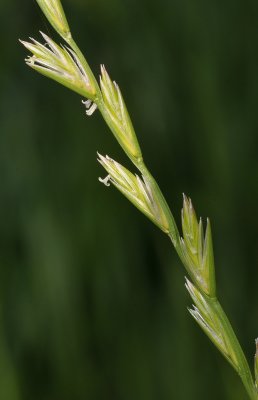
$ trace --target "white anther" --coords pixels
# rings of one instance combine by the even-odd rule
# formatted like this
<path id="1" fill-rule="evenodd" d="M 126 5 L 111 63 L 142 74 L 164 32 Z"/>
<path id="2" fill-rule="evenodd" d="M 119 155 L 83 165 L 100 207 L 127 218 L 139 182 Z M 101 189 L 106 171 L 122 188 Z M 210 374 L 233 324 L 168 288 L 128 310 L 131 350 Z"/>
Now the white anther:
<path id="1" fill-rule="evenodd" d="M 87 109 L 92 105 L 92 101 L 90 100 L 84 100 L 86 101 L 82 100 L 82 104 L 84 104 Z"/>
<path id="2" fill-rule="evenodd" d="M 91 116 L 97 108 L 97 105 L 95 103 L 88 99 L 89 100 L 82 100 L 82 104 L 84 104 L 86 108 L 86 114 L 89 116 Z"/>
<path id="3" fill-rule="evenodd" d="M 88 110 L 86 110 L 86 114 L 89 116 L 91 116 L 97 108 L 97 104 L 95 103 L 94 102 Z"/>
<path id="4" fill-rule="evenodd" d="M 98 180 L 106 186 L 110 186 L 110 182 L 109 184 L 110 179 L 110 175 L 107 175 L 107 177 L 103 179 L 99 177 Z"/>

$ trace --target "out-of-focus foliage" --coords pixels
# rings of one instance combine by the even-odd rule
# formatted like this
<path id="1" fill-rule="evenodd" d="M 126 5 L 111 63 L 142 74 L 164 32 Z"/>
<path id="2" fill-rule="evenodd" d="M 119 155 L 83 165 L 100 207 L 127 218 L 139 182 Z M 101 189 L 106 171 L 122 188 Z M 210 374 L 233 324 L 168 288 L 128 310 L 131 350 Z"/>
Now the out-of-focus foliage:
<path id="1" fill-rule="evenodd" d="M 185 400 L 218 399 L 241 400 L 245 398 L 244 390 L 235 374 L 189 317 L 185 306 L 191 302 L 184 288 L 184 272 L 169 242 L 117 192 L 98 183 L 97 178 L 103 171 L 96 161 L 96 150 L 126 164 L 125 158 L 98 114 L 87 119 L 78 96 L 28 69 L 23 62 L 26 55 L 17 38 L 37 37 L 39 29 L 52 36 L 52 31 L 33 0 L 0 0 L 0 42 L 1 52 L 0 77 L 0 398 L 6 400 L 72 400 Z M 253 363 L 254 339 L 257 335 L 258 227 L 258 6 L 256 1 L 161 0 L 157 2 L 144 0 L 63 0 L 69 22 L 95 73 L 99 75 L 99 64 L 104 62 L 113 77 L 120 85 L 148 164 L 157 178 L 179 222 L 183 191 L 192 196 L 198 214 L 211 217 L 219 293 L 249 358 Z"/>

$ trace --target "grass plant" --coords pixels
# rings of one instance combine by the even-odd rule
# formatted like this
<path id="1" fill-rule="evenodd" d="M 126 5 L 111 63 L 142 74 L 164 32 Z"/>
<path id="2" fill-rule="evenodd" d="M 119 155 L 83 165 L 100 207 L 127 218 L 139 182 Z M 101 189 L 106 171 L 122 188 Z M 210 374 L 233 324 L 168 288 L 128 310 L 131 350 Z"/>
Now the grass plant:
<path id="1" fill-rule="evenodd" d="M 193 207 L 191 199 L 184 195 L 182 213 L 182 235 L 180 233 L 170 209 L 156 181 L 149 171 L 144 162 L 143 155 L 120 89 L 116 82 L 112 81 L 104 65 L 101 66 L 100 84 L 95 78 L 85 58 L 74 41 L 60 0 L 36 0 L 52 26 L 67 44 L 60 46 L 42 32 L 44 44 L 34 40 L 20 42 L 33 54 L 26 58 L 26 64 L 33 69 L 67 87 L 82 96 L 87 115 L 91 115 L 98 109 L 118 142 L 138 171 L 138 175 L 134 174 L 110 157 L 98 154 L 98 160 L 108 174 L 104 179 L 98 178 L 107 186 L 113 185 L 158 227 L 169 237 L 188 275 L 185 286 L 193 301 L 193 305 L 189 312 L 209 338 L 237 372 L 243 383 L 250 399 L 258 400 L 258 340 L 256 340 L 256 351 L 253 375 L 242 349 L 230 323 L 217 298 L 215 271 L 213 252 L 211 223 L 207 220 L 205 229 L 202 219 L 198 220 Z"/>

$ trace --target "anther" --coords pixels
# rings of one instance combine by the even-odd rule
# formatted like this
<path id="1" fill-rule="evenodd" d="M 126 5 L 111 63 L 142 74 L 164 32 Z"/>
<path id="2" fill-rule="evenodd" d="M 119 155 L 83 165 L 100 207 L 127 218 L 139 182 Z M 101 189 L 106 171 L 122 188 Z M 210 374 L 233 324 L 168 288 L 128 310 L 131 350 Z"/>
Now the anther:
<path id="1" fill-rule="evenodd" d="M 98 180 L 106 186 L 110 186 L 110 182 L 109 184 L 110 179 L 110 175 L 107 175 L 107 177 L 103 179 L 99 177 Z"/>

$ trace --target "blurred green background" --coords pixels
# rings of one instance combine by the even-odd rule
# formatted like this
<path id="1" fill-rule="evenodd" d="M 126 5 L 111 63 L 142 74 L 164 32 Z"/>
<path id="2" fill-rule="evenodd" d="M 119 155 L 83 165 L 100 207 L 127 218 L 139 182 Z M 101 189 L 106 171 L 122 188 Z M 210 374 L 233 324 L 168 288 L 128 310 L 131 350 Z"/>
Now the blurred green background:
<path id="1" fill-rule="evenodd" d="M 107 189 L 96 180 L 106 175 L 96 161 L 97 150 L 132 168 L 97 112 L 87 119 L 79 96 L 28 69 L 23 62 L 26 52 L 18 42 L 18 38 L 38 37 L 40 29 L 57 39 L 33 0 L 0 0 L 0 41 L 1 51 L 0 74 L 0 348 L 0 398 L 4 400 L 187 400 L 218 399 L 239 400 L 248 398 L 237 376 L 188 315 L 186 307 L 192 303 L 184 287 L 184 272 L 168 240 L 113 188 Z M 104 63 L 111 75 L 121 86 L 145 155 L 145 159 L 164 192 L 179 224 L 183 191 L 191 196 L 197 212 L 212 221 L 219 294 L 251 363 L 254 355 L 254 340 L 258 335 L 258 298 L 257 294 L 258 254 L 258 1 L 204 0 L 63 0 L 74 35 L 97 75 L 100 63 Z"/>

